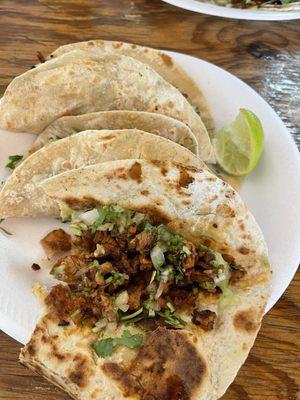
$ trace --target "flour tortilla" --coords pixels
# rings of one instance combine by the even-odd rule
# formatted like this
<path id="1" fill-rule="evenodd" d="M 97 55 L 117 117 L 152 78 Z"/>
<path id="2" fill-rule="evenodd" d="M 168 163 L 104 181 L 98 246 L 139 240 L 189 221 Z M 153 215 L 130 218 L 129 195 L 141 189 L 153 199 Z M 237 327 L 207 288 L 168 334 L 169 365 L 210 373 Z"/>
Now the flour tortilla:
<path id="1" fill-rule="evenodd" d="M 200 114 L 202 120 L 208 129 L 213 129 L 213 121 L 205 98 L 200 88 L 195 82 L 185 71 L 182 67 L 173 60 L 170 56 L 163 52 L 155 49 L 125 42 L 96 40 L 89 40 L 91 41 L 73 43 L 66 45 L 60 47 L 51 54 L 48 58 L 56 57 L 74 50 L 82 50 L 95 53 L 95 54 L 102 55 L 106 53 L 111 54 L 120 54 L 125 56 L 129 56 L 149 66 L 166 80 L 180 91 L 195 108 Z"/>
<path id="2" fill-rule="evenodd" d="M 182 330 L 159 330 L 145 335 L 142 348 L 138 352 L 125 349 L 118 350 L 109 358 L 98 358 L 94 361 L 91 345 L 97 338 L 94 334 L 75 327 L 60 328 L 45 309 L 30 341 L 21 353 L 20 361 L 61 387 L 76 399 L 85 400 L 93 398 L 101 399 L 135 399 L 136 390 L 151 394 L 156 398 L 167 400 L 180 399 L 180 395 L 173 398 L 170 384 L 175 374 L 186 399 L 196 400 L 215 400 L 221 397 L 245 360 L 257 334 L 269 292 L 270 272 L 266 245 L 259 227 L 235 191 L 228 185 L 213 175 L 205 168 L 198 169 L 167 161 L 153 162 L 139 159 L 108 162 L 67 172 L 45 180 L 42 185 L 47 195 L 63 206 L 82 209 L 99 204 L 118 204 L 129 209 L 146 212 L 169 221 L 169 226 L 189 239 L 199 244 L 205 236 L 207 245 L 232 255 L 237 263 L 247 271 L 246 277 L 233 287 L 234 298 L 218 305 L 206 296 L 199 298 L 201 308 L 217 311 L 217 320 L 214 330 L 206 332 L 199 328 L 188 325 Z M 182 173 L 189 175 L 188 184 L 182 184 Z M 132 365 L 133 373 L 129 377 L 126 368 L 127 363 Z M 139 176 L 130 172 L 134 169 L 140 171 Z M 157 367 L 163 362 L 163 371 Z M 116 337 L 121 332 L 115 331 Z"/>
<path id="3" fill-rule="evenodd" d="M 165 138 L 138 130 L 89 130 L 51 143 L 33 154 L 18 166 L 6 182 L 0 194 L 0 214 L 2 218 L 30 216 L 36 217 L 43 216 L 59 217 L 58 205 L 47 197 L 39 185 L 41 181 L 54 175 L 76 168 L 97 163 L 121 159 L 134 158 L 164 159 L 178 161 L 199 167 L 203 167 L 203 162 L 191 152 L 185 148 Z"/>
<path id="4" fill-rule="evenodd" d="M 105 111 L 86 114 L 75 116 L 66 116 L 58 119 L 48 126 L 37 138 L 29 150 L 30 155 L 51 141 L 71 135 L 75 133 L 87 130 L 120 129 L 138 129 L 164 137 L 182 145 L 190 150 L 197 155 L 198 153 L 198 145 L 195 137 L 191 130 L 183 123 L 178 120 L 159 114 L 137 111 L 119 111 Z"/>
<path id="5" fill-rule="evenodd" d="M 203 160 L 209 161 L 213 160 L 212 148 L 208 134 L 201 119 L 181 93 L 149 67 L 133 58 L 120 55 L 110 55 L 98 56 L 93 53 L 75 50 L 42 64 L 37 67 L 14 79 L 8 87 L 2 99 L 0 106 L 0 128 L 22 132 L 40 133 L 51 123 L 58 118 L 65 115 L 78 115 L 98 111 L 121 110 L 131 110 L 153 112 L 166 115 L 181 121 L 190 127 L 196 138 L 199 148 L 199 154 Z"/>

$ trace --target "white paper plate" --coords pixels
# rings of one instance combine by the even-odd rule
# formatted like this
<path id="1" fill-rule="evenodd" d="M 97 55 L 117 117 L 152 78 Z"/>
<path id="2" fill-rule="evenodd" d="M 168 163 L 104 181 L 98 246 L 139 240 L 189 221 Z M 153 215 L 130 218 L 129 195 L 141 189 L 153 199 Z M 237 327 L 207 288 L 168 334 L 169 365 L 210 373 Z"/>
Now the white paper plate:
<path id="1" fill-rule="evenodd" d="M 181 8 L 200 13 L 228 18 L 251 20 L 287 20 L 300 19 L 300 11 L 271 11 L 259 9 L 240 9 L 228 7 L 221 6 L 198 1 L 196 0 L 162 0 L 165 2 Z"/>
<path id="2" fill-rule="evenodd" d="M 300 163 L 298 151 L 291 137 L 280 119 L 272 109 L 257 93 L 244 83 L 229 73 L 207 62 L 189 56 L 169 52 L 173 57 L 190 73 L 202 88 L 206 96 L 214 118 L 217 129 L 233 120 L 241 107 L 248 108 L 256 113 L 261 120 L 265 131 L 265 149 L 259 164 L 253 173 L 245 179 L 240 192 L 244 200 L 255 217 L 262 229 L 269 247 L 270 259 L 274 272 L 272 278 L 272 292 L 267 308 L 270 309 L 282 294 L 291 280 L 297 268 L 300 252 Z M 46 271 L 31 271 L 32 262 L 38 262 L 44 256 L 38 241 L 48 232 L 61 224 L 56 220 L 13 219 L 3 222 L 2 226 L 14 234 L 8 238 L 0 233 L 0 328 L 15 339 L 23 343 L 27 341 L 33 329 L 40 308 L 31 292 L 31 287 L 34 282 L 52 283 Z M 34 139 L 34 135 L 1 132 L 0 137 L 0 180 L 7 176 L 4 166 L 9 155 L 24 153 Z"/>

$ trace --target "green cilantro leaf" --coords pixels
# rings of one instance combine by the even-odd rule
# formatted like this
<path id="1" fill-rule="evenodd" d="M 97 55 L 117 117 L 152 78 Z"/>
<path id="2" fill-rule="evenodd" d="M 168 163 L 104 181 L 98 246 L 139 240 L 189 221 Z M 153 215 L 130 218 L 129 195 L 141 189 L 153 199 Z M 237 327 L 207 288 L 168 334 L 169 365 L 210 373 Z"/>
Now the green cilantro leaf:
<path id="1" fill-rule="evenodd" d="M 133 335 L 126 329 L 122 334 L 120 338 L 108 338 L 99 340 L 92 345 L 92 347 L 96 354 L 100 357 L 106 357 L 112 355 L 115 350 L 117 346 L 124 346 L 133 349 L 140 348 L 142 344 L 143 338 L 143 334 L 137 334 Z"/>
<path id="2" fill-rule="evenodd" d="M 100 340 L 99 340 L 92 345 L 92 347 L 96 354 L 100 357 L 106 357 L 112 355 L 115 349 L 115 345 L 114 340 L 113 338 L 108 338 Z"/>
<path id="3" fill-rule="evenodd" d="M 129 331 L 125 330 L 122 334 L 120 338 L 115 339 L 115 342 L 116 344 L 125 346 L 131 349 L 140 348 L 142 343 L 143 338 L 142 334 L 140 334 L 132 335 Z"/>
<path id="4" fill-rule="evenodd" d="M 12 155 L 8 157 L 9 161 L 6 165 L 5 167 L 10 169 L 13 170 L 15 169 L 18 163 L 22 160 L 23 156 L 21 155 Z"/>
<path id="5" fill-rule="evenodd" d="M 163 318 L 166 323 L 173 326 L 182 325 L 184 326 L 188 323 L 182 319 L 178 316 L 173 313 L 170 309 L 169 309 L 162 312 L 158 312 L 158 315 L 162 318 Z"/>

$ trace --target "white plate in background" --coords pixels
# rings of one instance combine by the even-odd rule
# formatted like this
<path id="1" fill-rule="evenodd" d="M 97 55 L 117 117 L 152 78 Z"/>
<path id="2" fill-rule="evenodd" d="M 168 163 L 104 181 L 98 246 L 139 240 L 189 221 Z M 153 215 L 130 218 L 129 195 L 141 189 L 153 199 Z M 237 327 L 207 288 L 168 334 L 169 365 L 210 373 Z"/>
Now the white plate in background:
<path id="1" fill-rule="evenodd" d="M 273 21 L 278 20 L 287 20 L 300 19 L 300 10 L 298 11 L 291 10 L 287 11 L 282 11 L 259 9 L 240 9 L 232 7 L 226 7 L 215 4 L 208 3 L 195 0 L 162 0 L 165 2 L 178 7 L 192 11 L 205 14 L 229 18 L 251 20 Z"/>
<path id="2" fill-rule="evenodd" d="M 255 112 L 262 122 L 265 133 L 265 148 L 258 166 L 243 182 L 240 193 L 262 229 L 269 248 L 270 261 L 273 269 L 271 295 L 267 307 L 269 311 L 285 290 L 292 279 L 299 263 L 300 249 L 300 158 L 297 148 L 283 123 L 271 107 L 250 87 L 229 73 L 209 63 L 193 57 L 177 53 L 167 52 L 190 73 L 203 90 L 213 115 L 217 129 L 233 121 L 241 108 L 247 108 Z M 12 236 L 0 235 L 0 329 L 20 342 L 24 343 L 29 339 L 39 312 L 39 307 L 31 291 L 32 283 L 39 282 L 49 284 L 53 282 L 46 271 L 34 271 L 30 268 L 33 262 L 39 262 L 44 255 L 38 241 L 49 231 L 60 225 L 59 221 L 52 219 L 12 219 L 3 222 L 1 226 L 12 232 Z M 0 132 L 0 180 L 5 179 L 8 172 L 4 167 L 10 154 L 24 154 L 34 139 L 34 135 Z"/>

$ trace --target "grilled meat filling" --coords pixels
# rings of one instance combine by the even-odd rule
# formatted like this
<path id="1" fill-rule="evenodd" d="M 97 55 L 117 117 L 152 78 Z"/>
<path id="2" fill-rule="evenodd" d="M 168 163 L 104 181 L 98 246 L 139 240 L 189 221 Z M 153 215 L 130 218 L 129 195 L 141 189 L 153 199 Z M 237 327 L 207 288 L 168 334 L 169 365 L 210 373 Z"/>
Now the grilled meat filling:
<path id="1" fill-rule="evenodd" d="M 85 220 L 85 214 L 91 213 L 91 211 L 82 214 L 82 219 L 76 214 L 71 226 L 76 234 L 70 239 L 69 235 L 61 230 L 50 233 L 42 242 L 49 242 L 49 238 L 58 238 L 57 248 L 63 248 L 60 238 L 66 237 L 66 250 L 70 251 L 70 243 L 72 243 L 71 251 L 54 262 L 51 274 L 63 283 L 53 287 L 46 300 L 59 321 L 73 320 L 76 324 L 83 323 L 96 327 L 100 320 L 103 324 L 111 322 L 144 323 L 149 320 L 180 327 L 190 322 L 206 330 L 213 329 L 216 314 L 210 310 L 199 311 L 196 306 L 199 292 L 210 292 L 220 295 L 226 285 L 227 293 L 229 283 L 243 277 L 245 271 L 236 265 L 233 257 L 227 254 L 222 255 L 214 250 L 188 241 L 163 225 L 154 225 L 150 218 L 146 215 L 122 209 L 118 206 L 97 207 L 98 215 L 97 220 L 89 224 Z M 178 312 L 183 312 L 190 317 L 183 319 L 178 316 Z"/>

